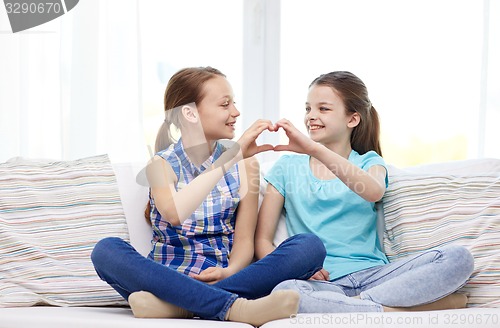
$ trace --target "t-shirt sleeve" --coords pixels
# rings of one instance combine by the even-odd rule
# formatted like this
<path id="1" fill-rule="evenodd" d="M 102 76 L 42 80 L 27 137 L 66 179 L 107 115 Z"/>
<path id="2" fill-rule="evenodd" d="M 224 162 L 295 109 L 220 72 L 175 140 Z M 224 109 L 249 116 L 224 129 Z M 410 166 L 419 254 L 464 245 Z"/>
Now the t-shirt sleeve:
<path id="1" fill-rule="evenodd" d="M 375 165 L 378 165 L 383 166 L 386 172 L 385 181 L 386 187 L 387 189 L 389 181 L 388 176 L 388 172 L 386 164 L 384 159 L 374 151 L 369 151 L 363 155 L 362 169 L 366 171 L 371 167 Z"/>
<path id="2" fill-rule="evenodd" d="M 285 194 L 286 187 L 285 189 L 286 174 L 287 170 L 286 169 L 286 164 L 289 159 L 289 155 L 282 155 L 276 162 L 272 167 L 269 172 L 265 175 L 264 180 L 268 183 L 274 186 L 283 197 L 287 196 Z"/>

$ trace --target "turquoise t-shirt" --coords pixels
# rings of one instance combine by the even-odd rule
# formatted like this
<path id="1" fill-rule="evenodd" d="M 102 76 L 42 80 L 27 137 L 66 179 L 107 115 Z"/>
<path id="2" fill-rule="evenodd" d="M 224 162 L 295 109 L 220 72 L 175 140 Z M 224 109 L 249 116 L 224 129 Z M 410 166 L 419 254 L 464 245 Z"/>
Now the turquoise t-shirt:
<path id="1" fill-rule="evenodd" d="M 330 180 L 320 180 L 313 175 L 309 165 L 310 155 L 284 155 L 279 159 L 264 179 L 276 188 L 285 199 L 284 205 L 286 212 L 286 224 L 289 235 L 294 235 L 300 233 L 315 233 L 323 242 L 328 252 L 323 266 L 330 274 L 332 280 L 357 271 L 388 263 L 387 258 L 380 248 L 377 233 L 375 204 L 368 202 L 352 191 L 338 178 Z M 373 165 L 379 165 L 386 167 L 383 158 L 373 151 L 360 155 L 354 149 L 349 156 L 349 161 L 366 171 Z M 386 186 L 389 181 L 386 175 Z"/>

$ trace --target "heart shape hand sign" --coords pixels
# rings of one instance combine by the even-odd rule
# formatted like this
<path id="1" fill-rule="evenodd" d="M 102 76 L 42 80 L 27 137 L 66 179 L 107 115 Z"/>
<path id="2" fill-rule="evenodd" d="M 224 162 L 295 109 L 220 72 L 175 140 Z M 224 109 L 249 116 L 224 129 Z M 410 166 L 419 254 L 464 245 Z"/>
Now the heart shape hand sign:
<path id="1" fill-rule="evenodd" d="M 238 141 L 239 144 L 244 157 L 252 156 L 258 153 L 271 150 L 278 151 L 292 151 L 298 153 L 308 153 L 315 147 L 316 143 L 307 136 L 302 133 L 289 121 L 285 119 L 281 119 L 273 125 L 269 120 L 258 120 L 251 126 L 244 133 Z M 274 146 L 269 144 L 259 145 L 256 144 L 256 139 L 263 131 L 278 132 L 280 129 L 284 130 L 289 140 L 288 145 L 278 145 Z"/>

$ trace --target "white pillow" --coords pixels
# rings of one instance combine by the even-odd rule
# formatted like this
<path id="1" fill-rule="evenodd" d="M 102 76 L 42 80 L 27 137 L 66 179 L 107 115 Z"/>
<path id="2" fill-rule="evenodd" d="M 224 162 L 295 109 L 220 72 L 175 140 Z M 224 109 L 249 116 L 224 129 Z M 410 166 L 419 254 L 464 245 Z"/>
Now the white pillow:
<path id="1" fill-rule="evenodd" d="M 42 304 L 63 306 L 114 305 L 126 304 L 122 297 L 98 277 L 90 260 L 90 254 L 96 242 L 107 236 L 116 236 L 128 240 L 127 226 L 114 173 L 106 154 L 73 161 L 50 161 L 30 160 L 19 158 L 0 164 L 0 307 L 37 305 Z"/>
<path id="2" fill-rule="evenodd" d="M 144 167 L 144 164 L 136 163 L 115 163 L 113 167 L 116 177 L 123 207 L 125 214 L 129 232 L 131 245 L 140 253 L 144 256 L 148 255 L 151 249 L 152 229 L 145 219 L 144 213 L 146 205 L 149 200 L 149 188 L 137 182 L 137 176 Z"/>
<path id="3" fill-rule="evenodd" d="M 470 280 L 462 290 L 469 295 L 469 306 L 500 307 L 500 160 L 484 159 L 452 162 L 401 170 L 394 167 L 389 168 L 389 186 L 383 198 L 383 205 L 385 220 L 384 244 L 386 254 L 391 262 L 414 255 L 424 250 L 448 244 L 456 244 L 466 246 L 475 258 L 475 270 Z"/>

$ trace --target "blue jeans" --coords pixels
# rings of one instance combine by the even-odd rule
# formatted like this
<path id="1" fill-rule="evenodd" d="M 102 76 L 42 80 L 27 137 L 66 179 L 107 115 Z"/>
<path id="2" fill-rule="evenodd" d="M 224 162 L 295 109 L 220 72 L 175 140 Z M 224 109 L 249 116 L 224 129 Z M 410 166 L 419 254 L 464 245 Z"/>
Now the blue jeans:
<path id="1" fill-rule="evenodd" d="M 289 238 L 285 241 L 270 254 L 262 259 L 251 264 L 237 273 L 215 284 L 211 285 L 198 281 L 169 267 L 142 256 L 128 243 L 119 238 L 112 237 L 103 239 L 96 244 L 91 256 L 97 274 L 127 300 L 130 294 L 137 291 L 148 291 L 165 301 L 183 308 L 202 318 L 224 320 L 227 311 L 238 297 L 253 299 L 268 295 L 276 285 L 285 280 L 292 279 L 307 279 L 322 267 L 326 252 L 323 244 L 319 238 L 312 234 L 300 234 Z"/>
<path id="2" fill-rule="evenodd" d="M 299 313 L 329 313 L 352 312 L 383 312 L 383 306 L 394 307 L 407 307 L 431 303 L 454 292 L 465 284 L 473 271 L 474 259 L 468 250 L 461 246 L 445 246 L 445 247 L 429 250 L 409 259 L 398 261 L 385 265 L 373 267 L 350 274 L 331 281 L 313 281 L 291 280 L 280 283 L 274 290 L 287 289 L 297 290 L 300 294 Z M 360 299 L 351 297 L 360 295 Z"/>

